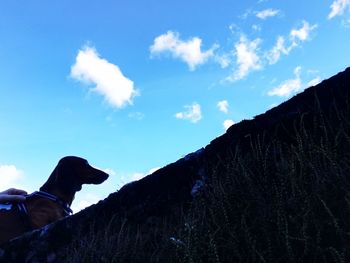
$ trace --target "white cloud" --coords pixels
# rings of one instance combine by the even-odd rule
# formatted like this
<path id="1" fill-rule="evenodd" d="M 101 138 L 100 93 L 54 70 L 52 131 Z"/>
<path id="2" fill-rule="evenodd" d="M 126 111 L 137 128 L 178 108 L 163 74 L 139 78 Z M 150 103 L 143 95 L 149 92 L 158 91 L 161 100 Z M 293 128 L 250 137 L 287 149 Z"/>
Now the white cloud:
<path id="1" fill-rule="evenodd" d="M 71 68 L 70 76 L 75 79 L 84 83 L 96 85 L 92 90 L 104 96 L 105 100 L 113 107 L 121 108 L 128 104 L 132 104 L 132 100 L 137 94 L 136 89 L 135 91 L 133 81 L 125 77 L 117 65 L 115 65 L 100 57 L 95 48 L 86 46 L 79 51 L 75 63 Z"/>
<path id="2" fill-rule="evenodd" d="M 217 106 L 221 112 L 226 113 L 228 113 L 229 104 L 227 100 L 221 100 L 223 101 L 219 101 L 217 104 Z"/>
<path id="3" fill-rule="evenodd" d="M 76 201 L 72 203 L 72 210 L 76 213 L 94 204 L 95 204 L 102 199 L 102 197 L 94 194 L 88 193 L 82 195 L 80 194 Z"/>
<path id="4" fill-rule="evenodd" d="M 299 40 L 300 41 L 303 42 L 310 39 L 310 35 L 313 30 L 317 28 L 317 24 L 311 25 L 306 21 L 303 21 L 303 26 L 298 29 L 292 29 L 290 33 L 290 37 L 293 43 L 293 45 L 298 45 Z"/>
<path id="5" fill-rule="evenodd" d="M 197 103 L 192 103 L 194 104 L 185 106 L 186 111 L 177 113 L 176 112 L 175 117 L 178 119 L 182 119 L 191 121 L 192 123 L 196 123 L 200 120 L 202 119 L 201 108 L 199 104 Z"/>
<path id="6" fill-rule="evenodd" d="M 283 55 L 288 55 L 292 50 L 300 45 L 300 43 L 305 41 L 310 40 L 310 35 L 313 30 L 317 28 L 317 25 L 310 25 L 307 21 L 303 21 L 303 25 L 299 28 L 293 29 L 290 32 L 289 37 L 289 41 L 284 38 L 286 37 L 280 36 L 278 37 L 275 45 L 271 50 L 266 53 L 266 59 L 268 60 L 269 64 L 273 64 L 277 63 L 280 59 L 282 54 Z"/>
<path id="7" fill-rule="evenodd" d="M 231 126 L 235 124 L 235 122 L 233 120 L 229 119 L 227 121 L 226 119 L 223 123 L 224 130 L 227 131 L 227 129 L 231 127 Z"/>
<path id="8" fill-rule="evenodd" d="M 245 20 L 246 19 L 254 13 L 252 9 L 250 8 L 246 10 L 243 14 L 239 16 L 239 18 Z"/>
<path id="9" fill-rule="evenodd" d="M 287 36 L 278 36 L 276 42 L 272 48 L 267 50 L 261 50 L 260 47 L 262 41 L 259 37 L 253 40 L 248 39 L 245 34 L 241 33 L 239 39 L 235 44 L 232 53 L 236 58 L 235 67 L 232 74 L 224 80 L 231 81 L 231 82 L 243 79 L 253 71 L 259 70 L 263 69 L 267 64 L 271 65 L 277 63 L 283 55 L 285 56 L 289 55 L 292 50 L 302 45 L 303 43 L 312 39 L 312 34 L 318 26 L 317 24 L 311 24 L 304 20 L 299 27 L 292 28 Z M 232 29 L 235 25 L 231 25 Z"/>
<path id="10" fill-rule="evenodd" d="M 235 45 L 236 65 L 237 63 L 238 68 L 234 71 L 232 75 L 227 78 L 230 81 L 234 81 L 242 79 L 246 77 L 251 71 L 258 70 L 262 68 L 261 60 L 257 53 L 258 51 L 258 47 L 261 41 L 259 38 L 252 41 L 250 41 L 243 35 L 241 35 L 240 39 Z"/>
<path id="11" fill-rule="evenodd" d="M 224 54 L 222 55 L 217 55 L 215 56 L 215 60 L 223 69 L 228 67 L 231 63 L 231 59 L 229 54 Z"/>
<path id="12" fill-rule="evenodd" d="M 152 174 L 158 170 L 162 168 L 160 167 L 156 167 L 151 169 L 146 173 L 137 172 L 131 175 L 130 177 L 130 181 L 136 181 L 141 179 L 148 175 Z"/>
<path id="13" fill-rule="evenodd" d="M 317 85 L 321 82 L 321 77 L 317 76 L 310 80 L 306 82 L 302 81 L 301 76 L 301 67 L 299 66 L 294 69 L 294 78 L 290 79 L 287 80 L 283 82 L 278 86 L 269 91 L 268 90 L 268 95 L 271 96 L 289 97 L 292 94 L 303 91 L 306 88 Z M 314 74 L 318 72 L 319 71 L 310 70 L 306 72 L 309 74 Z"/>
<path id="14" fill-rule="evenodd" d="M 228 27 L 232 35 L 234 35 L 239 32 L 241 32 L 241 31 L 240 27 L 236 24 L 233 23 L 228 26 L 230 27 Z"/>
<path id="15" fill-rule="evenodd" d="M 24 188 L 21 184 L 22 179 L 24 178 L 24 174 L 23 171 L 19 170 L 15 165 L 0 165 L 0 192 L 6 190 L 10 188 Z"/>
<path id="16" fill-rule="evenodd" d="M 264 20 L 270 17 L 273 17 L 279 14 L 281 10 L 273 9 L 269 8 L 271 9 L 267 9 L 257 12 L 256 13 L 256 17 L 257 17 Z"/>
<path id="17" fill-rule="evenodd" d="M 130 181 L 136 181 L 141 179 L 145 177 L 147 175 L 143 173 L 135 172 L 137 173 L 132 174 L 130 178 Z"/>
<path id="18" fill-rule="evenodd" d="M 288 55 L 291 50 L 291 47 L 286 47 L 285 45 L 285 41 L 284 37 L 280 36 L 279 36 L 274 47 L 267 53 L 267 58 L 269 62 L 269 64 L 275 64 L 280 59 L 281 55 L 281 54 Z"/>
<path id="19" fill-rule="evenodd" d="M 218 48 L 218 45 L 215 45 L 211 48 L 209 50 L 203 51 L 201 49 L 202 40 L 198 37 L 194 37 L 188 40 L 189 41 L 184 41 L 179 38 L 179 33 L 170 31 L 155 38 L 153 44 L 150 48 L 151 55 L 153 55 L 165 52 L 170 52 L 174 58 L 178 58 L 186 63 L 191 71 L 195 70 L 197 66 L 201 65 L 208 61 L 209 58 L 214 56 L 214 50 Z"/>
<path id="20" fill-rule="evenodd" d="M 342 20 L 342 25 L 345 27 L 350 28 L 350 19 L 346 19 Z"/>
<path id="21" fill-rule="evenodd" d="M 150 169 L 148 173 L 148 174 L 152 174 L 158 170 L 162 168 L 163 167 L 157 167 Z"/>
<path id="22" fill-rule="evenodd" d="M 317 77 L 311 80 L 307 83 L 307 87 L 315 86 L 316 85 L 320 83 L 321 82 L 321 78 L 319 77 Z"/>
<path id="23" fill-rule="evenodd" d="M 258 32 L 260 32 L 262 29 L 261 25 L 254 24 L 253 26 L 252 24 L 252 30 Z"/>
<path id="24" fill-rule="evenodd" d="M 293 93 L 295 93 L 301 90 L 302 88 L 302 82 L 300 77 L 301 71 L 301 67 L 299 66 L 294 69 L 294 76 L 296 76 L 292 79 L 289 79 L 280 84 L 279 86 L 269 91 L 268 94 L 270 96 L 274 96 L 287 97 L 291 95 Z"/>
<path id="25" fill-rule="evenodd" d="M 273 103 L 269 105 L 268 108 L 269 109 L 271 109 L 279 105 L 277 104 L 279 103 Z"/>
<path id="26" fill-rule="evenodd" d="M 336 0 L 331 4 L 330 9 L 331 7 L 331 11 L 328 16 L 328 19 L 331 19 L 335 17 L 335 16 L 339 16 L 343 14 L 346 9 L 350 10 L 350 0 Z"/>

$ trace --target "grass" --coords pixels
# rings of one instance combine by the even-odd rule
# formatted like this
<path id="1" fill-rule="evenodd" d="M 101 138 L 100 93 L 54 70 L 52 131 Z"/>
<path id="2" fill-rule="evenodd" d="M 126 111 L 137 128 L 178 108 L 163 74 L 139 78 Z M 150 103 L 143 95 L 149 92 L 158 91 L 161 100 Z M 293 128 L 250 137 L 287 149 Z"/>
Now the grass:
<path id="1" fill-rule="evenodd" d="M 187 209 L 177 209 L 162 218 L 150 218 L 142 224 L 136 224 L 117 214 L 103 230 L 84 232 L 68 247 L 65 262 L 187 262 L 191 263 L 210 262 L 327 262 L 341 263 L 350 262 L 350 107 L 341 110 L 335 106 L 327 112 L 318 111 L 315 115 L 305 114 L 291 123 L 281 123 L 270 130 L 260 131 L 244 142 L 238 143 L 225 154 L 206 162 L 206 178 L 205 185 Z"/>

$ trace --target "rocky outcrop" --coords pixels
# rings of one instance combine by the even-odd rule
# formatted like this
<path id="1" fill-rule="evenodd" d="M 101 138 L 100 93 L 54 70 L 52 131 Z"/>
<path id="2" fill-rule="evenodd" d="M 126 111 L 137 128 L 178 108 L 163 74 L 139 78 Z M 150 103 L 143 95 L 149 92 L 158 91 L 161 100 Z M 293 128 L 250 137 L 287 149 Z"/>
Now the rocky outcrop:
<path id="1" fill-rule="evenodd" d="M 0 247 L 0 262 L 62 262 L 63 248 L 72 241 L 75 236 L 82 233 L 81 228 L 88 228 L 92 223 L 103 226 L 112 216 L 123 216 L 132 221 L 141 223 L 152 217 L 160 217 L 166 214 L 175 207 L 186 205 L 205 184 L 207 165 L 215 163 L 220 170 L 220 162 L 225 162 L 225 157 L 239 143 L 243 150 L 250 145 L 251 138 L 255 137 L 263 130 L 267 138 L 273 134 L 285 141 L 291 140 L 290 132 L 293 127 L 293 122 L 301 118 L 306 119 L 305 125 L 312 122 L 312 116 L 321 110 L 326 114 L 332 109 L 348 107 L 350 95 L 350 67 L 343 72 L 315 86 L 308 89 L 278 106 L 256 117 L 252 120 L 245 120 L 233 126 L 223 135 L 217 138 L 204 148 L 192 153 L 173 163 L 138 181 L 127 184 L 104 200 L 74 215 L 54 223 L 43 228 L 24 235 Z"/>

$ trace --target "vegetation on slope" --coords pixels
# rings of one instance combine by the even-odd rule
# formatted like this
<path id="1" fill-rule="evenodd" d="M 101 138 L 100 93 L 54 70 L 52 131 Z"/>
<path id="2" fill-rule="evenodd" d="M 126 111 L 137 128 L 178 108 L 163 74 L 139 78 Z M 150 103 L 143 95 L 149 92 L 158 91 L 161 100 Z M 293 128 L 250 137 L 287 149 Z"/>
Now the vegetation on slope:
<path id="1" fill-rule="evenodd" d="M 67 262 L 260 262 L 350 262 L 350 152 L 350 104 L 340 109 L 334 104 L 328 112 L 305 113 L 289 123 L 279 123 L 272 128 L 250 135 L 249 146 L 238 143 L 225 154 L 207 161 L 203 166 L 207 172 L 204 186 L 189 205 L 175 209 L 165 217 L 149 217 L 145 222 L 136 224 L 123 215 L 117 215 L 101 230 L 96 232 L 92 226 L 90 233 L 79 236 L 67 249 Z"/>

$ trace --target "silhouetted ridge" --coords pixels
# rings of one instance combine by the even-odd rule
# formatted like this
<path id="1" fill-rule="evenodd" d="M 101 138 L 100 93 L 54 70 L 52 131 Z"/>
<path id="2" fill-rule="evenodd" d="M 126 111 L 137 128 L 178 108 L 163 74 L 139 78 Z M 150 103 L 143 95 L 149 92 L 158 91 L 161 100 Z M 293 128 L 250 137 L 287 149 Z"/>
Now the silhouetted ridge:
<path id="1" fill-rule="evenodd" d="M 179 215 L 188 208 L 195 195 L 194 185 L 197 185 L 200 192 L 201 185 L 206 185 L 208 171 L 215 169 L 219 171 L 223 170 L 229 155 L 239 146 L 243 154 L 250 149 L 252 142 L 260 138 L 267 142 L 277 139 L 288 144 L 295 141 L 295 124 L 302 121 L 306 130 L 313 129 L 313 121 L 315 116 L 321 112 L 325 115 L 330 115 L 336 123 L 338 117 L 334 113 L 340 109 L 344 111 L 349 111 L 350 67 L 343 72 L 339 73 L 315 86 L 309 88 L 278 106 L 250 120 L 245 120 L 230 127 L 225 134 L 215 139 L 204 148 L 194 152 L 142 179 L 125 185 L 118 191 L 110 195 L 104 200 L 66 219 L 59 221 L 40 230 L 29 233 L 4 245 L 0 250 L 0 262 L 65 262 L 65 249 L 77 235 L 83 236 L 87 235 L 93 224 L 95 231 L 105 227 L 110 220 L 126 220 L 132 224 L 152 224 L 169 215 L 176 221 L 176 215 Z"/>

